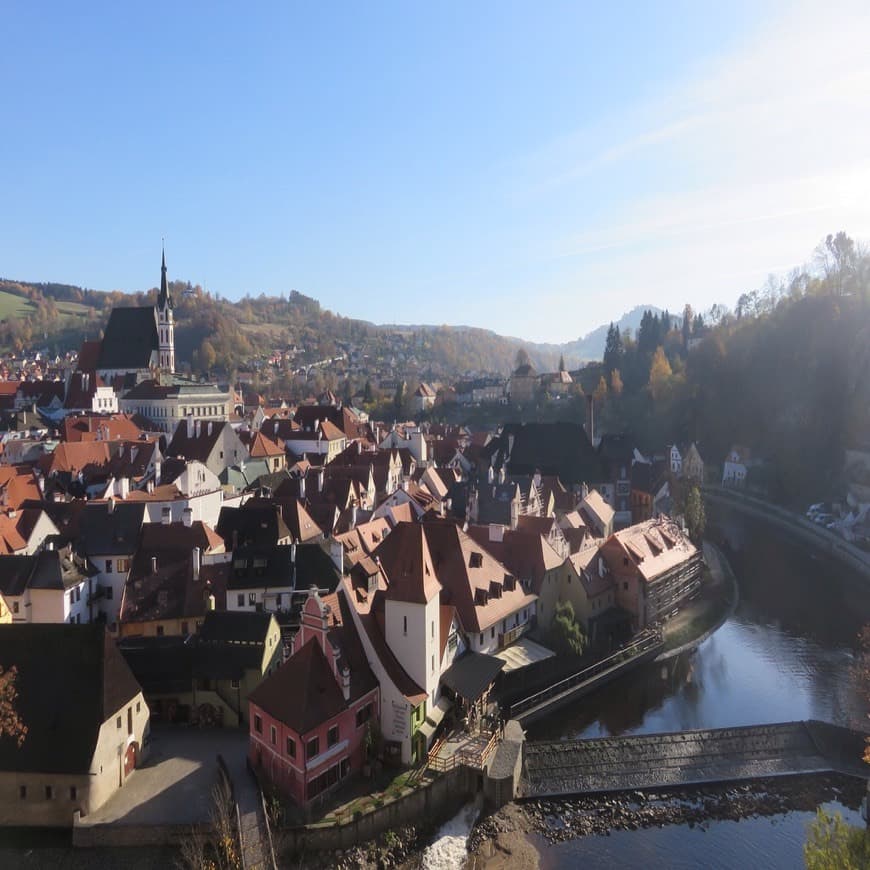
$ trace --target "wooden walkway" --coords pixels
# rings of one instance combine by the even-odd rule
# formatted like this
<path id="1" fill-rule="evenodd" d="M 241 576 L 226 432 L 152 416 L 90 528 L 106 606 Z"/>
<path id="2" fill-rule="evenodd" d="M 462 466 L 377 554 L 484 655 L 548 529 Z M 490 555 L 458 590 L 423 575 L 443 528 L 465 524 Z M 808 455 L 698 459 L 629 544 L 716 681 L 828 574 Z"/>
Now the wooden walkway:
<path id="1" fill-rule="evenodd" d="M 743 727 L 595 739 L 582 741 L 529 743 L 525 745 L 523 774 L 518 797 L 541 797 L 673 787 L 754 779 L 778 776 L 831 771 L 866 777 L 870 771 L 860 762 L 864 735 L 825 723 L 809 721 Z"/>

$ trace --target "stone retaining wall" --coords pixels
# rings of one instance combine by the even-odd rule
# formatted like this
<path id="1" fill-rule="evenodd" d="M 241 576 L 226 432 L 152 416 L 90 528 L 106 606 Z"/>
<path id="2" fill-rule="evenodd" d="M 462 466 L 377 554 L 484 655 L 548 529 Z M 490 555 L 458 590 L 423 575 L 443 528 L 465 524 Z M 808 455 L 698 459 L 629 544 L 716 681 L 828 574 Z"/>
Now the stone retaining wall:
<path id="1" fill-rule="evenodd" d="M 732 508 L 751 517 L 774 525 L 801 540 L 812 548 L 836 559 L 870 581 L 870 554 L 851 544 L 838 535 L 811 522 L 805 517 L 741 492 L 718 488 L 704 487 L 704 497 L 710 501 L 721 506 Z"/>
<path id="2" fill-rule="evenodd" d="M 477 772 L 461 766 L 408 794 L 392 800 L 385 800 L 384 805 L 343 824 L 317 825 L 275 830 L 275 838 L 283 852 L 297 853 L 343 850 L 372 839 L 387 830 L 425 823 L 437 823 L 454 815 L 464 802 L 476 793 L 479 785 Z"/>

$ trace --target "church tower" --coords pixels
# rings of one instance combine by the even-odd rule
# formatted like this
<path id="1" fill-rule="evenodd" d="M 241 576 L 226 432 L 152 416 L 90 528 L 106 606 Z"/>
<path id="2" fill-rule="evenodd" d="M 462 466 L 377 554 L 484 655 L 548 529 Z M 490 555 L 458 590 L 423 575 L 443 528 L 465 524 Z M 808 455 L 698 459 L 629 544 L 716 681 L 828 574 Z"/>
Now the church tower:
<path id="1" fill-rule="evenodd" d="M 158 356 L 160 369 L 174 374 L 175 361 L 174 338 L 173 303 L 168 289 L 167 274 L 164 249 L 162 260 L 161 277 L 161 286 L 156 305 L 159 345 L 159 351 Z"/>

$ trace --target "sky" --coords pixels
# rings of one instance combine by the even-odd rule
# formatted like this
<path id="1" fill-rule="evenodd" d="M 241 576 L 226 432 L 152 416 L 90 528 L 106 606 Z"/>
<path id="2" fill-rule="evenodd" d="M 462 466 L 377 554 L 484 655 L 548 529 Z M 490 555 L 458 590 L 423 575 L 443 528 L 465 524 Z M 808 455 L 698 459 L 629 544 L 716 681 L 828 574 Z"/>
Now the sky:
<path id="1" fill-rule="evenodd" d="M 143 290 L 158 284 L 162 237 L 170 275 L 229 298 L 300 291 L 337 313 L 381 323 L 465 323 L 536 341 L 571 341 L 641 303 L 679 311 L 725 303 L 806 261 L 825 234 L 841 230 L 870 242 L 870 2 L 583 2 L 293 3 L 37 3 L 2 1 L 0 188 L 0 276 L 22 280 L 63 282 L 104 290 Z"/>

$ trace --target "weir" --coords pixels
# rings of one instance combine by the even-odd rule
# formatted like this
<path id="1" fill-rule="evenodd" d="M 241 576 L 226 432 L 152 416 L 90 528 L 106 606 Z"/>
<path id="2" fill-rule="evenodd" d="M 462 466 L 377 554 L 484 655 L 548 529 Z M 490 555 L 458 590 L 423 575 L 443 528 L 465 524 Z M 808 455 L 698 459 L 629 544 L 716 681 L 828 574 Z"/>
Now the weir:
<path id="1" fill-rule="evenodd" d="M 809 720 L 786 723 L 557 742 L 526 742 L 524 749 L 523 770 L 517 798 L 537 798 L 719 783 L 808 773 L 831 772 L 866 778 L 868 769 L 861 761 L 865 735 L 840 726 Z"/>

